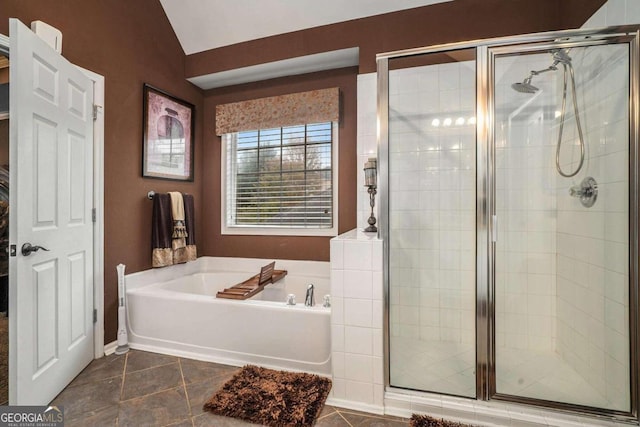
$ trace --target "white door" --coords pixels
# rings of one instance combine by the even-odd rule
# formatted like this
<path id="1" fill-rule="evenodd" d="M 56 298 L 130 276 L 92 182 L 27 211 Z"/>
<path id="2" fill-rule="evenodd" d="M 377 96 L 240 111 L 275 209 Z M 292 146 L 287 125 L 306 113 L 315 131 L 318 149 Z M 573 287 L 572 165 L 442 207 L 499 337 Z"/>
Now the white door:
<path id="1" fill-rule="evenodd" d="M 18 20 L 10 19 L 10 244 L 15 245 L 16 255 L 10 257 L 9 313 L 10 317 L 10 391 L 10 404 L 47 404 L 93 359 L 93 234 L 92 211 L 93 171 L 93 82 L 78 69 L 54 51 Z M 28 243 L 48 249 L 23 254 L 21 248 Z"/>

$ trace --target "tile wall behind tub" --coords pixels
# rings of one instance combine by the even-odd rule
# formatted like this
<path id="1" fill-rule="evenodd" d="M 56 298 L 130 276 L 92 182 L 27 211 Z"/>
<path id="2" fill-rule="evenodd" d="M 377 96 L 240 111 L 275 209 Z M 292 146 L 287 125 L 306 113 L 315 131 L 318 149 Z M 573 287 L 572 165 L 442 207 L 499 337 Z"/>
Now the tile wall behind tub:
<path id="1" fill-rule="evenodd" d="M 475 61 L 468 61 L 411 68 L 391 71 L 389 81 L 390 103 L 390 140 L 389 147 L 390 167 L 390 335 L 426 341 L 443 341 L 471 344 L 475 343 L 475 209 L 476 205 L 475 184 Z"/>
<path id="2" fill-rule="evenodd" d="M 357 228 L 332 239 L 330 245 L 332 314 L 331 312 L 333 385 L 331 393 L 332 404 L 367 411 L 380 413 L 384 412 L 383 315 L 382 241 L 375 234 L 362 232 L 370 213 L 369 199 L 364 182 L 363 166 L 369 157 L 377 157 L 376 123 L 377 111 L 377 73 L 358 75 L 358 128 L 357 149 L 358 157 Z M 378 219 L 376 204 L 375 214 Z"/>
<path id="3" fill-rule="evenodd" d="M 331 239 L 330 247 L 331 255 L 331 295 L 332 307 L 331 320 L 333 387 L 331 392 L 332 404 L 351 408 L 379 413 L 383 412 L 384 379 L 383 352 L 382 242 L 372 233 L 365 233 L 355 230 Z"/>
<path id="4" fill-rule="evenodd" d="M 607 45 L 573 50 L 571 54 L 576 72 L 581 119 L 586 143 L 586 159 L 582 169 L 574 178 L 557 178 L 557 201 L 558 293 L 557 297 L 558 329 L 557 351 L 595 387 L 606 392 L 606 396 L 616 409 L 628 409 L 629 397 L 629 347 L 628 244 L 629 240 L 628 219 L 628 132 L 629 127 L 628 104 L 628 70 L 627 47 L 623 45 Z M 563 140 L 561 156 L 564 173 L 575 170 L 579 159 L 578 138 L 572 115 L 567 122 L 569 133 Z M 579 184 L 587 175 L 595 178 L 598 184 L 598 199 L 592 208 L 583 207 L 577 198 L 568 196 L 568 188 Z"/>

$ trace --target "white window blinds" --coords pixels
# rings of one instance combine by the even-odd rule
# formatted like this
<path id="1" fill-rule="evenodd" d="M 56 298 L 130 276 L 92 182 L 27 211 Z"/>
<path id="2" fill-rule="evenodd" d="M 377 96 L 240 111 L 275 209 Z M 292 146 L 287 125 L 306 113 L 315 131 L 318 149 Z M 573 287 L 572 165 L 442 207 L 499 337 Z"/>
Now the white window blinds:
<path id="1" fill-rule="evenodd" d="M 223 134 L 223 143 L 226 153 L 226 205 L 225 220 L 227 229 L 271 228 L 280 229 L 333 230 L 336 222 L 334 200 L 334 155 L 336 149 L 336 125 L 332 122 L 326 122 Z"/>

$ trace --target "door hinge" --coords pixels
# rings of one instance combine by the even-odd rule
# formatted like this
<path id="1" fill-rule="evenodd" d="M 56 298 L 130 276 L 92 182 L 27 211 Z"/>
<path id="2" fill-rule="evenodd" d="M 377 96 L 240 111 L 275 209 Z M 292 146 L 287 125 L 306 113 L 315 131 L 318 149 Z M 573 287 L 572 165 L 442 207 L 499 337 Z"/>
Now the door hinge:
<path id="1" fill-rule="evenodd" d="M 16 249 L 16 245 L 15 244 L 11 244 L 8 250 L 9 254 L 9 256 L 14 257 L 15 257 L 17 253 Z"/>
<path id="2" fill-rule="evenodd" d="M 98 112 L 101 107 L 102 109 L 102 106 L 95 104 L 93 104 L 93 120 L 96 121 L 98 116 Z"/>
<path id="3" fill-rule="evenodd" d="M 96 221 L 96 208 L 93 208 L 92 211 L 92 222 L 95 223 Z"/>
<path id="4" fill-rule="evenodd" d="M 94 324 L 97 323 L 97 309 L 93 309 L 93 322 Z"/>

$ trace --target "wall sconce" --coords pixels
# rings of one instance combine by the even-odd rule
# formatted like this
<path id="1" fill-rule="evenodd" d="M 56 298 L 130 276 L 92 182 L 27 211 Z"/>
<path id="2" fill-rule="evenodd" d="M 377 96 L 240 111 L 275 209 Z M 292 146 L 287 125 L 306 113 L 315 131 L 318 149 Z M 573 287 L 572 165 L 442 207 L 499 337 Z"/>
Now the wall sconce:
<path id="1" fill-rule="evenodd" d="M 364 167 L 365 179 L 365 186 L 368 187 L 368 191 L 370 200 L 371 214 L 367 221 L 369 225 L 364 231 L 367 232 L 377 232 L 376 221 L 374 214 L 375 196 L 377 192 L 377 158 L 369 158 Z"/>

